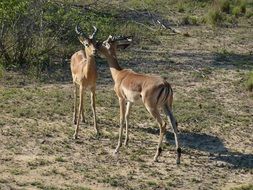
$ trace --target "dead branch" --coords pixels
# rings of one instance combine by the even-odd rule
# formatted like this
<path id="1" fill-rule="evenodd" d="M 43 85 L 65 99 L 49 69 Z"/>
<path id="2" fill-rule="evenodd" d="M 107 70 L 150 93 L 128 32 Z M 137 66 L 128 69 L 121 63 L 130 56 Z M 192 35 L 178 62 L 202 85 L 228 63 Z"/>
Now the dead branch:
<path id="1" fill-rule="evenodd" d="M 175 34 L 180 34 L 184 35 L 185 34 L 180 31 L 170 26 L 164 22 L 156 18 L 155 17 L 152 13 L 148 11 L 146 7 L 144 7 L 147 11 L 143 13 L 143 12 L 138 11 L 130 7 L 126 7 L 130 10 L 135 12 L 140 15 L 147 16 L 149 17 L 153 24 L 154 25 L 158 24 L 160 26 L 164 29 L 166 29 L 170 30 Z M 146 24 L 141 23 L 144 25 Z"/>

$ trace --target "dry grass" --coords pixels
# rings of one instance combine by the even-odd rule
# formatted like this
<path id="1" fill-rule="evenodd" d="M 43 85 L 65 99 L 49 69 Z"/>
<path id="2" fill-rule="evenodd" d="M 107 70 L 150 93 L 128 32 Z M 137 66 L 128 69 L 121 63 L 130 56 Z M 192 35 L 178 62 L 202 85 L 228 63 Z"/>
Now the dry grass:
<path id="1" fill-rule="evenodd" d="M 193 34 L 188 38 L 179 35 L 173 36 L 162 34 L 156 37 L 160 40 L 160 45 L 147 45 L 135 46 L 119 54 L 120 62 L 123 66 L 139 72 L 159 74 L 166 78 L 171 83 L 175 93 L 175 101 L 174 105 L 175 115 L 179 121 L 180 139 L 183 150 L 182 165 L 175 165 L 175 150 L 173 138 L 170 128 L 165 140 L 162 155 L 158 163 L 152 163 L 159 132 L 157 125 L 141 104 L 134 105 L 130 117 L 130 138 L 129 147 L 122 147 L 119 156 L 112 155 L 117 143 L 119 112 L 117 99 L 113 91 L 113 86 L 108 67 L 105 61 L 100 61 L 98 69 L 100 76 L 98 83 L 97 100 L 98 124 L 102 131 L 102 136 L 96 139 L 92 124 L 92 117 L 88 95 L 84 98 L 87 123 L 81 125 L 80 140 L 72 140 L 73 129 L 72 120 L 73 95 L 71 81 L 50 84 L 44 83 L 33 83 L 24 76 L 14 73 L 6 73 L 0 84 L 0 189 L 77 189 L 81 190 L 94 189 L 228 189 L 252 189 L 253 173 L 253 153 L 252 128 L 253 104 L 252 93 L 245 90 L 245 77 L 252 68 L 252 35 L 248 28 L 250 20 L 235 28 L 221 28 L 217 31 L 205 26 L 183 26 L 179 29 Z"/>

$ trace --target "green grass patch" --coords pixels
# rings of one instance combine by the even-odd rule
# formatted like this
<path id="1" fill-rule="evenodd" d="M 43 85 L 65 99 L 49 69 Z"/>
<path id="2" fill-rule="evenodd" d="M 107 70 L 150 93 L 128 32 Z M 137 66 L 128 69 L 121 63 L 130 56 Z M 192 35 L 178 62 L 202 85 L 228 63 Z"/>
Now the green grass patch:
<path id="1" fill-rule="evenodd" d="M 221 10 L 217 9 L 209 9 L 206 19 L 207 23 L 208 23 L 214 26 L 220 25 L 225 19 L 223 13 L 222 14 Z"/>
<path id="2" fill-rule="evenodd" d="M 217 5 L 220 9 L 222 12 L 229 13 L 231 8 L 231 1 L 229 0 L 219 0 L 215 2 L 217 3 Z"/>
<path id="3" fill-rule="evenodd" d="M 57 157 L 56 156 L 55 161 L 60 162 L 67 162 L 65 161 L 67 160 L 62 157 Z"/>
<path id="4" fill-rule="evenodd" d="M 37 159 L 28 162 L 28 166 L 34 169 L 40 166 L 46 166 L 50 164 L 51 162 L 47 160 L 39 158 L 35 158 Z"/>
<path id="5" fill-rule="evenodd" d="M 230 190 L 253 190 L 253 184 L 247 184 L 249 185 L 244 185 L 236 187 L 231 188 Z"/>
<path id="6" fill-rule="evenodd" d="M 232 9 L 232 13 L 235 17 L 239 17 L 239 16 L 241 12 L 241 8 L 237 6 Z"/>
<path id="7" fill-rule="evenodd" d="M 199 21 L 198 17 L 196 16 L 192 16 L 186 15 L 188 16 L 184 16 L 182 19 L 181 24 L 184 25 L 198 25 Z"/>
<path id="8" fill-rule="evenodd" d="M 32 182 L 30 183 L 31 185 L 44 190 L 58 190 L 61 188 L 56 188 L 58 187 L 44 185 L 44 183 L 37 181 Z"/>
<path id="9" fill-rule="evenodd" d="M 4 77 L 4 71 L 5 71 L 4 66 L 1 64 L 1 62 L 0 62 L 0 79 Z M 1 61 L 1 60 L 0 60 Z"/>
<path id="10" fill-rule="evenodd" d="M 125 181 L 124 179 L 125 177 L 118 175 L 117 177 L 115 176 L 116 177 L 112 176 L 107 176 L 101 180 L 99 181 L 103 183 L 109 184 L 114 187 L 124 187 L 125 185 Z"/>
<path id="11" fill-rule="evenodd" d="M 252 92 L 253 90 L 253 71 L 251 71 L 248 75 L 246 81 L 246 88 L 250 91 Z"/>
<path id="12" fill-rule="evenodd" d="M 16 169 L 12 169 L 10 172 L 11 174 L 16 175 L 22 175 L 26 173 L 25 171 L 19 168 L 14 168 Z"/>

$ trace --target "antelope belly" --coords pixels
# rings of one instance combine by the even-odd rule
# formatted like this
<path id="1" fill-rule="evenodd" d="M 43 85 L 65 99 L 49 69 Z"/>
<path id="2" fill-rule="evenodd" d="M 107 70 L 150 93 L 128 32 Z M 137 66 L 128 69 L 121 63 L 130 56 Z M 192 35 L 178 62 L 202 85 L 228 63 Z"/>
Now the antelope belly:
<path id="1" fill-rule="evenodd" d="M 132 91 L 125 88 L 123 88 L 124 95 L 125 95 L 127 100 L 131 102 L 135 102 L 140 100 L 140 96 L 141 97 L 139 92 L 135 91 Z"/>

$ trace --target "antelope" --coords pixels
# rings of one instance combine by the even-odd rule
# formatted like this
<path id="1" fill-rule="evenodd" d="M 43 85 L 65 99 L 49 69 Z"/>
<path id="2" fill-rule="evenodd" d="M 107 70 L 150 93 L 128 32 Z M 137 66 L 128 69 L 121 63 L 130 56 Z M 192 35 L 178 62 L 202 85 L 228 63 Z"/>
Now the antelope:
<path id="1" fill-rule="evenodd" d="M 131 107 L 133 103 L 141 99 L 143 103 L 148 112 L 155 118 L 159 125 L 160 131 L 159 139 L 157 148 L 156 153 L 154 157 L 154 161 L 158 161 L 158 158 L 162 150 L 161 145 L 162 145 L 163 137 L 166 131 L 166 124 L 161 117 L 159 110 L 159 108 L 163 108 L 166 115 L 171 122 L 174 135 L 177 153 L 176 163 L 179 164 L 181 155 L 181 148 L 179 147 L 178 136 L 177 122 L 172 112 L 173 92 L 171 87 L 169 83 L 165 80 L 159 76 L 144 74 L 140 74 L 128 69 L 122 69 L 118 63 L 116 52 L 117 48 L 125 48 L 130 45 L 132 39 L 128 37 L 121 37 L 123 36 L 114 37 L 110 35 L 107 40 L 106 40 L 100 45 L 98 49 L 101 54 L 106 57 L 108 63 L 110 68 L 111 74 L 115 84 L 114 87 L 114 91 L 115 91 L 119 101 L 120 111 L 120 124 L 119 133 L 118 144 L 114 152 L 116 154 L 118 153 L 120 148 L 122 145 L 122 141 L 123 125 L 125 120 L 125 125 L 126 129 L 124 145 L 127 146 L 129 137 L 128 129 L 129 127 L 129 116 Z"/>
<path id="2" fill-rule="evenodd" d="M 80 28 L 76 25 L 75 30 L 78 35 L 79 42 L 84 45 L 84 49 L 77 52 L 72 55 L 70 64 L 72 77 L 74 86 L 74 106 L 73 123 L 76 125 L 75 130 L 73 137 L 74 139 L 78 138 L 80 119 L 82 118 L 83 122 L 85 122 L 83 107 L 83 94 L 84 90 L 90 90 L 91 94 L 91 105 L 93 114 L 94 126 L 97 135 L 99 135 L 99 131 L 97 125 L 96 119 L 95 102 L 95 95 L 97 75 L 97 71 L 95 61 L 95 56 L 97 52 L 96 45 L 95 36 L 97 32 L 97 28 L 93 25 L 94 31 L 92 35 L 88 36 L 84 33 L 80 31 Z M 77 113 L 77 95 L 78 85 L 79 87 L 80 100 L 79 105 L 78 116 Z"/>

